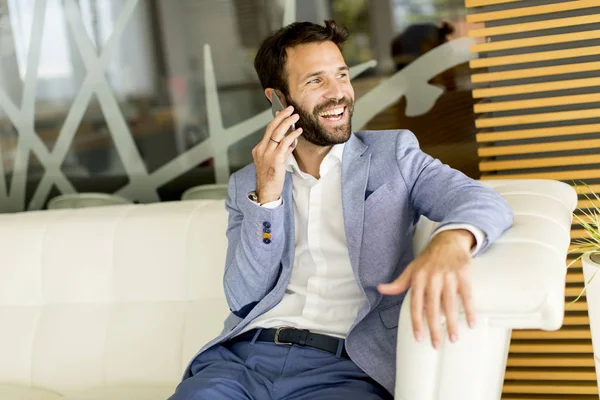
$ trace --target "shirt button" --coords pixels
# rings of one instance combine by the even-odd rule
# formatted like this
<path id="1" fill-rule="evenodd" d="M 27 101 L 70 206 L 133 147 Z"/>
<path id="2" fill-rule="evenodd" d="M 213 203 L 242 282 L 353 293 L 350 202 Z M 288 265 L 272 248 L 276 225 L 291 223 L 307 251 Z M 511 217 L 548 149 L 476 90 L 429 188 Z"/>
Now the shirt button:
<path id="1" fill-rule="evenodd" d="M 268 229 L 269 227 L 270 229 L 271 225 L 268 221 L 264 221 L 266 222 L 263 222 L 263 227 Z"/>
<path id="2" fill-rule="evenodd" d="M 264 233 L 263 236 L 264 239 L 270 239 L 271 237 L 270 233 Z"/>
<path id="3" fill-rule="evenodd" d="M 265 233 L 271 233 L 271 230 L 267 228 L 264 228 L 263 231 Z"/>
<path id="4" fill-rule="evenodd" d="M 267 238 L 263 239 L 263 242 L 266 244 L 270 244 L 271 242 L 271 240 Z"/>

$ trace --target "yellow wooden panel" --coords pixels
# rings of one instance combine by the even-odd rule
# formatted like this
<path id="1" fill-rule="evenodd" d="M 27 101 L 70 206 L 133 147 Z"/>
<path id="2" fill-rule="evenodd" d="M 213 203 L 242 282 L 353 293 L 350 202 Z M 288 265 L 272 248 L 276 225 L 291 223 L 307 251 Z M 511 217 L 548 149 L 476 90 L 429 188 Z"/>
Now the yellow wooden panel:
<path id="1" fill-rule="evenodd" d="M 598 193 L 596 194 L 600 193 L 600 184 L 591 184 L 586 186 L 582 185 L 578 185 L 577 189 L 576 189 L 578 193 L 583 194 Z"/>
<path id="2" fill-rule="evenodd" d="M 577 260 L 579 261 L 575 261 L 573 265 L 568 269 L 568 273 L 581 273 L 582 271 L 582 264 L 581 260 Z"/>
<path id="3" fill-rule="evenodd" d="M 507 101 L 474 104 L 474 113 L 482 113 L 502 111 L 528 109 L 556 106 L 600 102 L 600 93 L 595 93 L 593 94 L 589 94 L 566 96 L 559 96 L 537 99 L 533 100 L 529 99 L 527 100 Z"/>
<path id="4" fill-rule="evenodd" d="M 583 280 L 584 278 L 582 273 L 580 272 L 576 273 L 568 273 L 567 275 L 566 282 L 569 283 L 583 282 Z"/>
<path id="5" fill-rule="evenodd" d="M 596 206 L 600 207 L 600 201 L 599 201 L 594 198 L 589 199 L 591 200 L 583 199 L 578 200 L 577 207 L 580 208 L 594 208 L 594 206 Z"/>
<path id="6" fill-rule="evenodd" d="M 499 132 L 479 133 L 476 136 L 477 142 L 490 142 L 507 140 L 511 140 L 560 136 L 594 133 L 600 133 L 600 124 L 589 124 L 585 125 L 579 125 L 560 127 L 555 127 L 517 130 Z"/>
<path id="7" fill-rule="evenodd" d="M 575 251 L 574 249 L 579 246 L 575 245 L 577 244 L 571 244 L 569 247 L 569 251 Z"/>
<path id="8" fill-rule="evenodd" d="M 473 83 L 495 82 L 504 80 L 519 79 L 534 77 L 549 76 L 571 73 L 594 71 L 600 70 L 600 62 L 586 62 L 588 63 L 583 63 L 534 68 L 507 71 L 472 74 L 471 79 Z"/>
<path id="9" fill-rule="evenodd" d="M 507 367 L 557 367 L 561 366 L 568 367 L 594 367 L 595 365 L 594 360 L 592 355 L 584 354 L 564 355 L 560 354 L 550 358 L 543 358 L 533 355 L 514 357 L 509 357 L 507 361 Z"/>
<path id="10" fill-rule="evenodd" d="M 579 220 L 582 220 L 589 223 L 590 222 L 596 222 L 596 218 L 595 216 L 579 214 L 576 216 L 578 217 L 573 219 L 573 224 L 575 224 L 575 226 L 579 227 Z M 594 198 L 591 199 L 595 200 Z"/>
<path id="11" fill-rule="evenodd" d="M 570 171 L 542 172 L 509 174 L 503 175 L 488 174 L 482 175 L 481 179 L 485 180 L 514 179 L 548 179 L 569 181 L 574 180 L 580 180 L 600 178 L 600 170 L 596 169 L 588 169 L 590 170 Z"/>
<path id="12" fill-rule="evenodd" d="M 474 69 L 479 68 L 483 68 L 495 66 L 512 65 L 540 61 L 556 60 L 561 59 L 596 55 L 600 54 L 600 46 L 593 46 L 591 47 L 574 48 L 563 50 L 558 50 L 515 55 L 474 59 L 469 62 L 470 67 Z"/>
<path id="13" fill-rule="evenodd" d="M 556 383 L 552 384 L 545 382 L 536 383 L 534 384 L 529 382 L 525 383 L 511 381 L 507 381 L 503 387 L 503 393 L 517 393 L 522 394 L 526 393 L 537 394 L 598 394 L 598 388 L 596 382 L 589 382 L 586 386 L 585 382 Z M 567 396 L 564 400 L 570 400 Z"/>
<path id="14" fill-rule="evenodd" d="M 576 325 L 589 325 L 589 319 L 588 315 L 566 315 L 564 318 L 563 326 Z M 572 291 L 576 293 L 575 297 L 576 295 L 577 297 L 583 288 L 579 287 L 578 287 L 574 288 L 566 288 L 569 289 L 575 289 Z"/>
<path id="15" fill-rule="evenodd" d="M 492 21 L 504 19 L 515 18 L 527 16 L 539 15 L 565 11 L 582 9 L 594 7 L 598 7 L 598 0 L 579 0 L 577 1 L 571 1 L 562 3 L 539 6 L 510 9 L 506 10 L 482 13 L 472 14 L 467 15 L 467 22 L 472 23 Z"/>
<path id="16" fill-rule="evenodd" d="M 480 157 L 517 156 L 521 158 L 513 161 L 481 160 L 482 179 L 554 179 L 569 182 L 581 180 L 600 179 L 600 168 L 582 169 L 585 164 L 600 164 L 600 154 L 535 158 L 526 155 L 600 148 L 600 139 L 557 141 L 558 137 L 600 133 L 600 124 L 583 124 L 577 120 L 589 120 L 600 117 L 600 110 L 592 109 L 567 111 L 536 113 L 541 107 L 556 107 L 600 102 L 599 90 L 589 94 L 564 96 L 538 99 L 478 103 L 474 107 L 474 113 L 483 114 L 476 122 L 478 143 L 482 144 L 478 151 Z M 574 305 L 569 302 L 582 292 L 584 286 L 581 265 L 580 260 L 566 272 L 564 328 L 557 331 L 522 330 L 513 332 L 502 398 L 513 400 L 549 400 L 557 398 L 573 399 L 598 395 L 595 368 L 585 293 Z M 600 62 L 588 62 L 569 65 L 569 58 L 600 55 L 600 46 L 577 48 L 580 40 L 600 39 L 600 29 L 591 26 L 583 33 L 546 34 L 541 32 L 536 37 L 483 42 L 472 46 L 471 50 L 477 52 L 492 52 L 507 49 L 532 47 L 531 53 L 476 59 L 470 62 L 471 69 L 506 65 L 512 67 L 510 71 L 494 72 L 483 71 L 472 75 L 472 83 L 477 84 L 515 80 L 543 77 L 562 78 L 562 81 L 505 85 L 501 87 L 482 87 L 473 91 L 474 99 L 491 99 L 495 97 L 593 87 L 600 87 L 600 78 L 570 79 L 559 75 L 581 72 L 594 72 L 600 70 Z M 469 37 L 488 38 L 505 34 L 542 31 L 549 28 L 582 27 L 600 23 L 600 14 L 588 12 L 586 15 L 556 19 L 556 15 L 548 15 L 547 21 L 508 20 L 493 26 L 470 30 Z M 469 22 L 486 22 L 600 6 L 600 0 L 564 1 L 558 4 L 546 4 L 540 0 L 537 6 L 474 14 L 467 17 Z M 571 126 L 524 129 L 512 129 L 502 132 L 488 132 L 497 127 L 513 128 L 518 125 L 559 122 L 571 122 Z M 580 165 L 576 171 L 538 172 L 502 174 L 502 171 Z M 537 52 L 536 46 L 574 42 L 568 49 Z M 500 117 L 487 114 L 495 112 L 532 109 L 529 115 Z M 562 59 L 562 65 L 531 68 L 521 64 Z M 540 143 L 500 145 L 505 141 L 548 137 Z M 584 237 L 585 233 L 575 222 L 570 234 L 574 238 Z M 588 207 L 595 203 L 579 199 L 579 206 Z M 570 254 L 566 262 L 573 260 L 578 254 Z M 485 5 L 485 0 L 465 0 L 482 2 L 474 7 Z M 600 184 L 595 184 L 595 190 L 600 190 Z M 587 368 L 574 371 L 572 367 Z M 571 244 L 570 249 L 576 249 L 576 244 Z"/>
<path id="17" fill-rule="evenodd" d="M 479 163 L 480 171 L 495 171 L 517 169 L 524 169 L 548 167 L 590 164 L 596 164 L 600 163 L 600 154 L 596 155 L 567 156 L 529 159 L 524 159 L 501 161 L 484 161 Z"/>
<path id="18" fill-rule="evenodd" d="M 568 111 L 549 113 L 544 113 L 506 117 L 484 118 L 480 118 L 475 121 L 477 128 L 484 128 L 505 126 L 536 123 L 575 120 L 600 117 L 600 109 L 596 108 L 597 109 L 588 109 L 584 110 Z"/>
<path id="19" fill-rule="evenodd" d="M 521 394 L 511 394 L 510 397 L 503 396 L 500 400 L 557 400 L 558 398 L 553 396 L 555 394 L 545 394 L 547 395 L 539 394 L 534 394 L 532 395 L 519 393 Z M 560 400 L 597 400 L 589 395 L 582 394 L 578 394 L 576 398 L 571 396 L 565 399 Z M 526 397 L 520 397 L 524 395 Z"/>
<path id="20" fill-rule="evenodd" d="M 580 229 L 579 228 L 575 229 L 571 229 L 570 234 L 572 239 L 590 238 L 588 237 L 590 237 L 588 233 L 584 229 Z"/>
<path id="21" fill-rule="evenodd" d="M 582 329 L 572 330 L 563 329 L 556 331 L 525 330 L 519 330 L 513 331 L 512 336 L 513 339 L 532 339 L 536 340 L 547 339 L 551 340 L 554 339 L 591 339 L 591 333 L 589 329 Z"/>
<path id="22" fill-rule="evenodd" d="M 508 369 L 505 374 L 505 379 L 536 380 L 544 381 L 551 380 L 574 381 L 596 381 L 596 374 L 594 370 L 582 371 L 554 370 L 549 371 L 547 370 L 535 370 L 531 371 L 529 370 L 525 371 L 521 370 L 512 370 Z"/>
<path id="23" fill-rule="evenodd" d="M 580 88 L 600 86 L 600 78 L 587 78 L 583 79 L 579 79 L 527 84 L 515 85 L 491 88 L 473 89 L 473 98 L 483 98 L 518 94 L 535 93 L 557 90 L 562 90 Z"/>
<path id="24" fill-rule="evenodd" d="M 496 42 L 490 42 L 472 45 L 469 51 L 476 53 L 496 51 L 510 49 L 515 49 L 527 47 L 533 47 L 537 46 L 562 43 L 566 43 L 585 40 L 592 40 L 600 38 L 600 30 L 592 30 L 594 31 L 589 31 L 552 35 L 520 39 L 498 41 Z"/>
<path id="25" fill-rule="evenodd" d="M 587 311 L 588 309 L 587 303 L 584 298 L 580 298 L 577 302 L 571 303 L 572 302 L 565 303 L 565 310 L 568 311 Z"/>
<path id="26" fill-rule="evenodd" d="M 521 145 L 501 146 L 480 147 L 477 154 L 481 157 L 491 157 L 507 155 L 529 154 L 538 153 L 572 150 L 596 148 L 600 148 L 600 139 L 592 139 L 588 140 L 582 140 L 558 142 L 538 143 Z"/>
<path id="27" fill-rule="evenodd" d="M 512 3 L 517 2 L 522 0 L 466 0 L 465 3 L 466 7 L 469 8 L 485 6 L 493 5 L 497 4 Z"/>
<path id="28" fill-rule="evenodd" d="M 539 342 L 533 342 L 524 344 L 520 343 L 511 343 L 510 348 L 510 353 L 534 353 L 538 354 L 543 353 L 564 353 L 568 354 L 573 353 L 592 353 L 592 343 L 563 343 L 559 345 L 551 343 L 546 343 L 543 341 Z"/>
<path id="29" fill-rule="evenodd" d="M 499 35 L 518 33 L 535 31 L 548 29 L 548 21 L 541 21 L 537 22 L 533 22 L 507 25 L 503 25 L 503 26 L 469 30 L 468 35 L 470 37 L 487 37 Z M 600 15 L 593 14 L 589 15 L 566 18 L 552 19 L 552 28 L 575 26 L 600 22 Z"/>
<path id="30" fill-rule="evenodd" d="M 596 169 L 588 169 L 590 170 L 572 171 L 542 172 L 508 174 L 504 175 L 488 174 L 483 174 L 480 178 L 484 180 L 527 179 L 548 179 L 569 181 L 574 180 L 580 180 L 600 178 L 600 170 Z"/>
<path id="31" fill-rule="evenodd" d="M 569 287 L 565 288 L 565 296 L 570 297 L 576 297 L 580 295 L 583 288 L 581 287 Z M 565 317 L 565 325 L 584 325 L 589 324 L 589 322 L 586 316 L 585 319 L 569 319 L 568 324 L 566 318 L 567 318 L 571 316 L 566 316 L 568 317 Z M 578 318 L 583 318 L 585 317 L 575 317 Z"/>

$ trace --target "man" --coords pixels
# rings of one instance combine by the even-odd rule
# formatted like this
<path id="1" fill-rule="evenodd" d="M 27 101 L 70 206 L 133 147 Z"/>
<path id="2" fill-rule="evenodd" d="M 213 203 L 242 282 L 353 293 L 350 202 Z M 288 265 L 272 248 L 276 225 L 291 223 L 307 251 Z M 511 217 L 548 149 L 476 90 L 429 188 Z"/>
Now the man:
<path id="1" fill-rule="evenodd" d="M 260 143 L 253 150 L 254 163 L 232 175 L 226 205 L 230 215 L 227 233 L 229 242 L 224 279 L 225 294 L 232 312 L 221 335 L 203 348 L 191 363 L 172 400 L 219 399 L 390 399 L 394 390 L 397 327 L 400 308 L 406 292 L 411 287 L 411 314 L 416 341 L 424 339 L 426 318 L 433 346 L 439 349 L 443 340 L 440 318 L 442 311 L 447 319 L 447 332 L 451 342 L 457 341 L 459 302 L 463 304 L 469 325 L 476 323 L 470 284 L 470 256 L 483 250 L 513 223 L 510 208 L 499 195 L 420 151 L 414 135 L 406 130 L 350 133 L 355 96 L 340 48 L 348 33 L 328 20 L 324 26 L 308 23 L 294 23 L 276 32 L 263 42 L 254 62 L 267 99 L 277 95 L 289 105 L 267 127 Z M 424 251 L 415 260 L 412 253 L 412 230 L 421 214 L 442 223 Z M 298 128 L 286 136 L 286 132 L 295 124 Z"/>

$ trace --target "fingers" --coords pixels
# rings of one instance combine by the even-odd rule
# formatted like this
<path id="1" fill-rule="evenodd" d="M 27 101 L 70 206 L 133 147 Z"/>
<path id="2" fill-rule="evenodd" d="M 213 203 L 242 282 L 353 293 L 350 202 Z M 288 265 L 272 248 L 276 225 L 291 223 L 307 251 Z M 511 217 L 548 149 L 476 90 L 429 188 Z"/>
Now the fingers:
<path id="1" fill-rule="evenodd" d="M 403 273 L 392 283 L 378 285 L 378 291 L 385 295 L 396 295 L 406 291 L 410 286 L 411 306 L 411 320 L 415 339 L 420 342 L 426 333 L 425 320 L 426 316 L 432 345 L 436 350 L 442 346 L 446 331 L 451 342 L 457 342 L 460 328 L 459 319 L 460 300 L 463 304 L 469 328 L 475 327 L 476 315 L 472 290 L 469 260 L 465 260 L 463 246 L 450 246 L 442 242 L 437 242 L 431 251 L 425 251 L 409 265 Z M 445 315 L 445 328 L 442 320 Z"/>
<path id="2" fill-rule="evenodd" d="M 270 141 L 275 129 L 287 118 L 292 115 L 293 111 L 293 107 L 289 106 L 283 110 L 276 113 L 276 114 L 272 121 L 266 127 L 264 135 L 259 144 L 259 146 L 266 147 Z"/>
<path id="3" fill-rule="evenodd" d="M 417 273 L 413 279 L 411 291 L 411 316 L 413 331 L 415 338 L 418 342 L 422 342 L 424 335 L 423 321 L 425 286 L 425 276 L 421 273 Z"/>
<path id="4" fill-rule="evenodd" d="M 302 133 L 303 129 L 301 127 L 293 131 L 288 135 L 282 139 L 278 147 L 282 152 L 290 151 L 294 149 L 294 148 L 293 144 L 296 140 Z"/>
<path id="5" fill-rule="evenodd" d="M 274 142 L 280 142 L 285 136 L 288 131 L 299 119 L 299 114 L 293 114 L 293 109 L 286 109 L 278 113 L 274 120 L 270 123 L 265 131 L 265 135 L 260 143 L 265 149 L 268 144 L 278 145 Z"/>
<path id="6" fill-rule="evenodd" d="M 450 274 L 445 276 L 444 289 L 442 295 L 442 303 L 443 311 L 446 317 L 448 337 L 452 343 L 456 342 L 458 338 L 459 327 L 458 322 L 458 313 L 457 302 L 458 298 L 457 291 L 457 283 L 454 274 Z"/>
<path id="7" fill-rule="evenodd" d="M 401 275 L 397 279 L 390 283 L 386 284 L 378 284 L 378 290 L 381 294 L 388 295 L 396 295 L 405 292 L 410 287 L 411 283 L 411 277 L 413 269 L 412 265 L 409 265 Z"/>
<path id="8" fill-rule="evenodd" d="M 458 289 L 460 296 L 465 312 L 467 323 L 470 328 L 474 328 L 476 324 L 476 313 L 475 306 L 472 293 L 472 287 L 470 277 L 467 273 L 459 274 Z"/>
<path id="9" fill-rule="evenodd" d="M 285 138 L 286 134 L 290 129 L 299 119 L 299 114 L 292 114 L 292 115 L 284 119 L 279 126 L 275 128 L 270 138 L 277 142 L 281 142 Z M 277 144 L 276 143 L 270 140 L 270 144 L 271 143 Z"/>
<path id="10" fill-rule="evenodd" d="M 425 292 L 427 297 L 427 305 L 426 307 L 427 319 L 429 327 L 431 340 L 432 344 L 435 349 L 439 349 L 443 340 L 440 318 L 440 308 L 443 285 L 443 276 L 440 274 L 435 274 L 430 277 L 430 281 Z"/>

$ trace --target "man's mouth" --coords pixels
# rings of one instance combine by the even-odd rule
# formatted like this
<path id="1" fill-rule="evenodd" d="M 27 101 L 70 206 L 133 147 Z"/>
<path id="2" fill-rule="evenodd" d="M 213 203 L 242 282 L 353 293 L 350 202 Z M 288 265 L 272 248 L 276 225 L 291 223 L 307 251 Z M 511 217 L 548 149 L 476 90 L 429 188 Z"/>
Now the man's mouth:
<path id="1" fill-rule="evenodd" d="M 329 121 L 339 121 L 343 118 L 346 107 L 347 106 L 337 106 L 339 107 L 332 108 L 328 110 L 318 113 L 319 116 Z"/>

